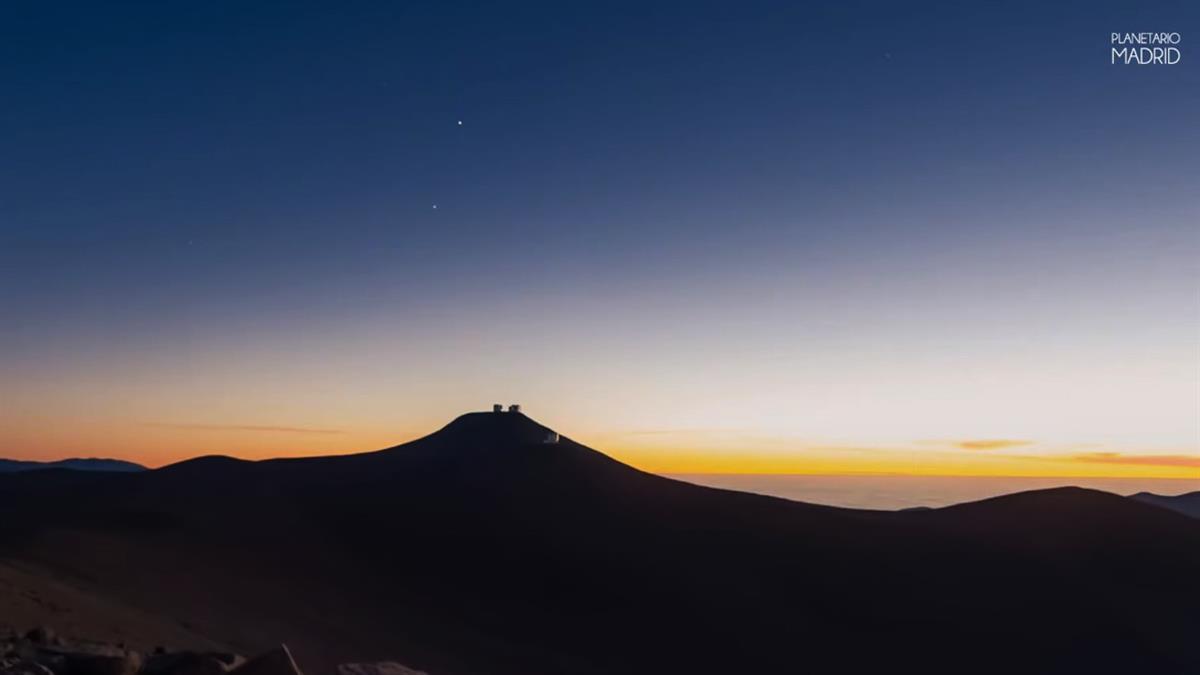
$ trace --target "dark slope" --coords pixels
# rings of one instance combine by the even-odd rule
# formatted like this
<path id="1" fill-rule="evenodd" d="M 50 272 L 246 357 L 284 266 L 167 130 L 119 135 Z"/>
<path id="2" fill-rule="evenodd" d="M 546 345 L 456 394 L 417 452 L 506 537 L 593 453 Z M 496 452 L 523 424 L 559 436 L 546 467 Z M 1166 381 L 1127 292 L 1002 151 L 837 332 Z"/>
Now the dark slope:
<path id="1" fill-rule="evenodd" d="M 1092 490 L 1047 490 L 939 510 L 895 514 L 837 509 L 696 486 L 640 472 L 568 440 L 544 445 L 545 428 L 518 414 L 472 414 L 412 443 L 369 454 L 256 462 L 209 456 L 143 474 L 0 476 L 0 529 L 7 528 L 0 553 L 79 579 L 138 606 L 168 614 L 215 639 L 247 650 L 284 640 L 317 669 L 340 660 L 395 658 L 436 673 L 670 672 L 1181 672 L 1200 666 L 1189 635 L 1200 629 L 1197 617 L 1200 523 L 1160 509 Z"/>
<path id="2" fill-rule="evenodd" d="M 1145 668 L 1170 670 L 1164 663 L 1156 668 L 1148 665 L 1174 651 L 1183 671 L 1195 670 L 1196 653 L 1182 648 L 1200 628 L 1200 617 L 1189 616 L 1179 603 L 1193 605 L 1200 597 L 1200 579 L 1196 578 L 1195 531 L 1187 518 L 1108 493 L 1080 488 L 1060 488 L 1015 494 L 940 509 L 916 516 L 931 528 L 939 542 L 957 542 L 968 545 L 962 592 L 977 595 L 983 588 L 990 597 L 987 607 L 993 615 L 1013 617 L 1010 621 L 993 621 L 990 629 L 997 644 L 1021 645 L 1022 652 L 1058 672 L 1077 672 L 1083 663 L 1087 672 L 1141 672 Z M 1092 645 L 1092 655 L 1063 648 L 1063 644 Z"/>
<path id="3" fill-rule="evenodd" d="M 1160 495 L 1148 492 L 1142 492 L 1129 496 L 1134 500 L 1172 510 L 1194 518 L 1200 518 L 1200 491 L 1173 496 Z"/>
<path id="4" fill-rule="evenodd" d="M 0 472 L 15 472 L 50 469 L 68 469 L 80 471 L 131 472 L 145 471 L 146 467 L 135 463 L 122 460 L 97 458 L 71 458 L 49 462 L 44 462 L 20 460 L 0 459 Z"/>

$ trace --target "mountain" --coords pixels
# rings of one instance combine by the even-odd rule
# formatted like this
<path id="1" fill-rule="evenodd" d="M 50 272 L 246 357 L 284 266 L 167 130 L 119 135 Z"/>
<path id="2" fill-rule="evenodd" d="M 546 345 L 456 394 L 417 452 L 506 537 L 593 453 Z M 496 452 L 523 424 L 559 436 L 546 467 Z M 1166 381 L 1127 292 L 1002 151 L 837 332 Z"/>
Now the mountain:
<path id="1" fill-rule="evenodd" d="M 901 512 L 841 509 L 692 485 L 639 471 L 564 437 L 552 444 L 549 429 L 518 413 L 472 413 L 413 443 L 365 454 L 252 462 L 214 455 L 140 473 L 35 472 L 0 476 L 0 560 L 80 594 L 158 618 L 243 654 L 286 641 L 310 671 L 323 673 L 339 662 L 397 660 L 437 675 L 488 673 L 1173 673 L 1200 671 L 1194 636 L 1200 632 L 1200 520 L 1104 492 L 1072 488 L 1028 492 L 941 509 Z"/>
<path id="2" fill-rule="evenodd" d="M 1130 496 L 1129 498 L 1145 503 L 1163 507 L 1194 518 L 1200 518 L 1200 490 L 1175 496 L 1167 496 L 1146 492 L 1141 492 Z"/>
<path id="3" fill-rule="evenodd" d="M 135 463 L 122 460 L 98 458 L 72 458 L 49 462 L 0 459 L 0 472 L 17 472 L 48 469 L 66 469 L 80 471 L 128 472 L 146 471 L 146 467 Z"/>

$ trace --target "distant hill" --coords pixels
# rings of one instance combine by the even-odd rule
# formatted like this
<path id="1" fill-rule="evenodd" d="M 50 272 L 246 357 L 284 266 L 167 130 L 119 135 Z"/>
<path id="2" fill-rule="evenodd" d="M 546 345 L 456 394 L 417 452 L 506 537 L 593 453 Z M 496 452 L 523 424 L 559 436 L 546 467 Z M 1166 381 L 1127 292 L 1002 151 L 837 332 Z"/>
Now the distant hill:
<path id="1" fill-rule="evenodd" d="M 356 455 L 250 461 L 210 456 L 138 473 L 43 471 L 0 475 L 0 562 L 77 590 L 81 600 L 160 618 L 156 630 L 177 626 L 246 654 L 284 641 L 312 673 L 328 673 L 338 662 L 394 659 L 437 675 L 705 673 L 1199 673 L 1200 521 L 1114 494 L 1075 488 L 1040 490 L 939 509 L 898 512 L 841 509 L 694 485 L 638 471 L 515 413 L 463 415 L 432 435 L 393 448 Z M 66 591 L 56 590 L 47 618 L 78 616 Z"/>
<path id="2" fill-rule="evenodd" d="M 49 469 L 66 469 L 78 471 L 117 472 L 138 472 L 145 471 L 146 467 L 135 463 L 122 460 L 98 458 L 71 458 L 50 462 L 46 462 L 0 459 L 0 473 L 20 472 Z"/>
<path id="3" fill-rule="evenodd" d="M 1162 507 L 1196 518 L 1200 518 L 1200 490 L 1176 496 L 1167 496 L 1146 492 L 1141 492 L 1130 496 L 1129 498 L 1145 503 Z"/>

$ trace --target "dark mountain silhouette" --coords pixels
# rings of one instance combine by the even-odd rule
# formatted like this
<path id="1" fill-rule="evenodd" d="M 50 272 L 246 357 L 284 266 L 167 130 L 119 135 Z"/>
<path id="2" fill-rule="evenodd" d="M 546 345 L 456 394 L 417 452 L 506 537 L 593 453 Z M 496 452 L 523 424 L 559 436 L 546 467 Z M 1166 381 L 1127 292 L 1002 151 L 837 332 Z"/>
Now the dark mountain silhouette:
<path id="1" fill-rule="evenodd" d="M 48 469 L 66 469 L 82 471 L 129 472 L 145 471 L 146 467 L 135 463 L 122 460 L 101 458 L 70 458 L 61 460 L 46 462 L 4 459 L 0 459 L 0 472 L 17 472 Z"/>
<path id="2" fill-rule="evenodd" d="M 1167 496 L 1146 492 L 1140 492 L 1130 496 L 1129 498 L 1145 503 L 1162 507 L 1196 518 L 1200 518 L 1200 490 L 1175 496 Z"/>
<path id="3" fill-rule="evenodd" d="M 246 654 L 283 641 L 316 673 L 339 662 L 395 659 L 438 675 L 472 673 L 1175 673 L 1200 671 L 1194 636 L 1200 633 L 1200 521 L 1108 493 L 1079 489 L 1041 490 L 940 509 L 900 512 L 840 509 L 692 485 L 639 471 L 565 438 L 546 444 L 548 429 L 519 414 L 466 414 L 430 436 L 397 447 L 366 454 L 252 462 L 208 456 L 139 474 L 44 472 L 0 476 L 0 557 L 80 589 L 155 614 Z"/>

